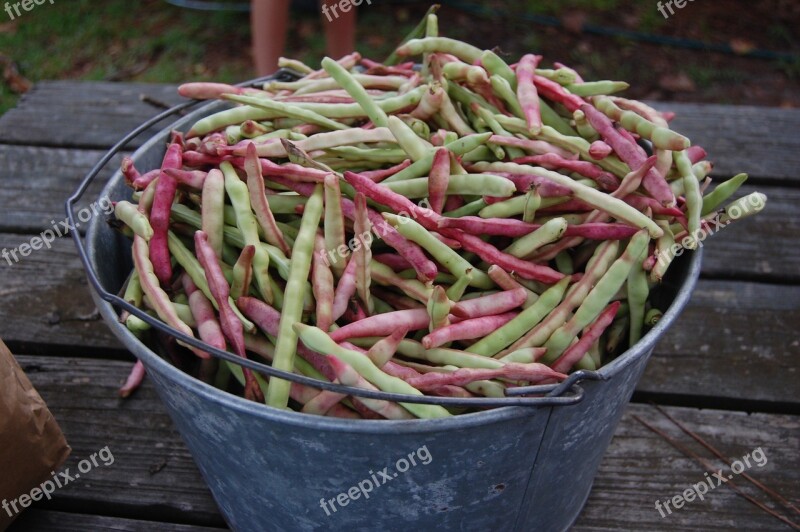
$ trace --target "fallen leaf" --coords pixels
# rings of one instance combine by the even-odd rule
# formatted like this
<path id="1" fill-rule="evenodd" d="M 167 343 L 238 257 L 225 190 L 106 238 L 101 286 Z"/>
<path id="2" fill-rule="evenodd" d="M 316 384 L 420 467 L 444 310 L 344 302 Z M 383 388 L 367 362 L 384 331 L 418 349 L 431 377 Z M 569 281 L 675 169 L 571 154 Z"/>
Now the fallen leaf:
<path id="1" fill-rule="evenodd" d="M 561 20 L 562 24 L 567 31 L 578 34 L 582 33 L 583 27 L 587 18 L 586 12 L 578 10 L 569 10 L 562 15 Z"/>
<path id="2" fill-rule="evenodd" d="M 2 79 L 9 87 L 14 92 L 20 94 L 27 92 L 32 87 L 32 83 L 18 72 L 16 65 L 12 59 L 0 53 L 0 67 L 2 67 Z"/>
<path id="3" fill-rule="evenodd" d="M 668 74 L 662 75 L 659 79 L 659 88 L 672 92 L 692 92 L 696 91 L 696 86 L 693 80 L 688 75 L 683 72 L 679 72 L 676 74 Z"/>
<path id="4" fill-rule="evenodd" d="M 739 38 L 735 38 L 730 40 L 729 44 L 733 51 L 738 54 L 743 55 L 748 53 L 755 49 L 756 45 L 751 41 Z"/>
<path id="5" fill-rule="evenodd" d="M 0 33 L 4 33 L 15 34 L 17 30 L 18 26 L 18 22 L 16 21 L 12 21 L 0 24 Z"/>

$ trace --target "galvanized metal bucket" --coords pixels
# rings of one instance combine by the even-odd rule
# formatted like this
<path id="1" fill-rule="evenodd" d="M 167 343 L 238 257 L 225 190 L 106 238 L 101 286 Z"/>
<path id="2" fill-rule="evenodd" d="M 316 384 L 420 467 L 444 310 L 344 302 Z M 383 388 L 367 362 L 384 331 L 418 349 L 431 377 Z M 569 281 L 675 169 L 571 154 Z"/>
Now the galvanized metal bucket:
<path id="1" fill-rule="evenodd" d="M 701 254 L 695 251 L 678 258 L 657 293 L 657 307 L 667 310 L 661 320 L 631 349 L 598 371 L 580 373 L 563 386 L 547 389 L 546 396 L 527 401 L 527 406 L 506 406 L 445 419 L 397 421 L 350 420 L 322 417 L 271 408 L 225 393 L 186 374 L 148 348 L 118 322 L 116 306 L 125 306 L 116 295 L 131 269 L 130 242 L 112 230 L 104 220 L 92 220 L 84 243 L 74 234 L 100 312 L 111 330 L 144 365 L 169 413 L 185 441 L 227 522 L 234 530 L 390 530 L 415 528 L 419 530 L 565 530 L 574 522 L 588 497 L 598 466 L 654 346 L 688 302 L 700 270 Z M 133 157 L 141 169 L 159 166 L 170 130 L 165 130 L 137 150 Z M 124 144 L 156 120 L 152 120 L 127 136 L 102 159 L 67 203 L 68 216 L 98 172 Z M 118 171 L 100 194 L 114 200 L 126 199 L 131 195 Z M 183 130 L 218 107 L 213 103 L 178 120 L 171 128 Z M 519 405 L 526 402 L 521 398 L 507 398 Z"/>

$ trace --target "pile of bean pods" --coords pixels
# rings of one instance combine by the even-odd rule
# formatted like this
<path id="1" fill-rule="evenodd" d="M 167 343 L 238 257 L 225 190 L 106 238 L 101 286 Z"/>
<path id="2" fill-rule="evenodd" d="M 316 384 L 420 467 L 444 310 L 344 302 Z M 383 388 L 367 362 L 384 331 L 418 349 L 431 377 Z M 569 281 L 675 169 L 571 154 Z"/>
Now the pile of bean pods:
<path id="1" fill-rule="evenodd" d="M 577 368 L 596 369 L 634 343 L 662 314 L 648 300 L 676 255 L 695 247 L 716 227 L 763 209 L 766 197 L 756 192 L 721 208 L 747 178 L 742 173 L 705 194 L 711 168 L 704 150 L 668 127 L 671 115 L 614 94 L 628 87 L 624 82 L 582 80 L 577 72 L 559 63 L 543 69 L 540 56 L 529 54 L 510 65 L 496 53 L 438 35 L 436 15 L 432 11 L 386 61 L 378 63 L 354 53 L 335 61 L 326 57 L 317 71 L 293 59 L 281 63 L 303 74 L 297 81 L 267 81 L 260 89 L 191 82 L 180 87 L 181 95 L 199 99 L 220 99 L 232 104 L 196 122 L 186 134 L 174 132 L 160 168 L 140 174 L 131 158 L 123 160 L 123 175 L 135 191 L 132 201 L 116 202 L 117 225 L 133 238 L 134 270 L 124 288 L 124 298 L 182 332 L 235 355 L 269 361 L 275 368 L 354 387 L 415 395 L 504 397 L 508 387 L 558 382 Z M 198 348 L 189 349 L 163 341 L 161 347 L 200 379 L 271 406 L 327 416 L 395 419 L 445 417 L 466 410 L 354 397 L 265 376 L 213 358 Z M 143 340 L 151 327 L 132 314 L 120 317 Z M 121 393 L 128 394 L 143 377 L 138 365 Z"/>

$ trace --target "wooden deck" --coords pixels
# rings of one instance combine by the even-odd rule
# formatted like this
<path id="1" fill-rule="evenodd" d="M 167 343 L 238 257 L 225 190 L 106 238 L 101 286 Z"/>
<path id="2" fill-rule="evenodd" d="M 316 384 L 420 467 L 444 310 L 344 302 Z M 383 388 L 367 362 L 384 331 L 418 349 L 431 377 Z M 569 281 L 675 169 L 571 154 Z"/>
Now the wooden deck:
<path id="1" fill-rule="evenodd" d="M 703 480 L 704 468 L 639 423 L 634 416 L 653 424 L 711 460 L 711 456 L 649 404 L 656 403 L 733 459 L 761 447 L 769 462 L 747 472 L 800 505 L 800 373 L 800 121 L 800 110 L 710 105 L 672 104 L 664 106 L 679 113 L 673 126 L 706 148 L 716 165 L 713 175 L 722 178 L 744 170 L 751 176 L 745 191 L 760 190 L 770 198 L 765 212 L 723 230 L 706 241 L 703 274 L 689 307 L 658 347 L 604 459 L 588 503 L 574 530 L 688 530 L 711 525 L 716 529 L 787 530 L 791 528 L 723 485 L 662 519 L 654 505 Z M 60 423 L 73 449 L 68 467 L 107 445 L 114 455 L 114 465 L 99 468 L 56 493 L 52 501 L 35 504 L 20 517 L 11 530 L 165 530 L 188 531 L 224 528 L 225 524 L 179 436 L 149 382 L 129 400 L 119 400 L 115 391 L 126 376 L 132 359 L 97 317 L 72 240 L 62 237 L 48 250 L 38 251 L 12 265 L 0 261 L 0 336 L 12 349 Z M 131 129 L 160 110 L 139 100 L 140 93 L 170 104 L 179 101 L 173 86 L 75 82 L 42 82 L 0 120 L 0 248 L 14 248 L 64 218 L 63 201 L 103 152 Z M 741 477 L 735 484 L 772 508 L 782 509 Z M 129 147 L 142 144 L 145 134 Z"/>

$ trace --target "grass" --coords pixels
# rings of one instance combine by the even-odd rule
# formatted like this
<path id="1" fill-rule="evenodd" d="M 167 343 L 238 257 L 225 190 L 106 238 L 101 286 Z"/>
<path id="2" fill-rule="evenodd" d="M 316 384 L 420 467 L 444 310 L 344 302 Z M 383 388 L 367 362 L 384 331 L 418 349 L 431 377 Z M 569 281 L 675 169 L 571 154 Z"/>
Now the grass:
<path id="1" fill-rule="evenodd" d="M 101 3 L 87 0 L 73 0 L 38 6 L 9 23 L 0 25 L 0 50 L 11 50 L 10 59 L 15 61 L 21 74 L 32 81 L 48 79 L 115 80 L 170 83 L 205 80 L 237 82 L 254 76 L 250 45 L 249 13 L 237 12 L 209 12 L 178 8 L 160 0 L 129 1 L 125 0 L 106 0 Z M 408 20 L 402 24 L 388 23 L 385 11 L 363 9 L 359 25 L 359 41 L 372 57 L 383 57 L 415 22 L 407 8 L 400 6 L 391 11 Z M 324 55 L 324 38 L 317 11 L 295 11 L 291 17 L 286 55 L 314 64 Z M 13 107 L 19 97 L 0 81 L 0 114 Z"/>
<path id="2" fill-rule="evenodd" d="M 196 11 L 173 6 L 162 0 L 106 0 L 99 2 L 74 0 L 40 4 L 11 23 L 0 10 L 0 60 L 5 56 L 16 63 L 21 74 L 29 80 L 61 79 L 158 82 L 171 83 L 204 80 L 235 82 L 253 77 L 253 63 L 250 51 L 249 13 Z M 510 61 L 529 51 L 545 54 L 545 63 L 564 59 L 590 79 L 615 79 L 631 81 L 631 96 L 659 95 L 659 77 L 681 69 L 688 74 L 700 89 L 686 97 L 705 102 L 731 96 L 731 84 L 740 82 L 744 71 L 756 80 L 777 71 L 793 84 L 800 78 L 800 62 L 760 62 L 729 56 L 713 56 L 700 52 L 637 43 L 618 38 L 580 34 L 529 22 L 523 14 L 537 14 L 561 17 L 577 10 L 587 15 L 586 22 L 611 27 L 626 27 L 669 35 L 680 33 L 718 43 L 742 34 L 738 28 L 722 32 L 716 19 L 726 10 L 704 3 L 705 15 L 697 8 L 679 24 L 678 16 L 668 24 L 651 4 L 620 0 L 530 0 L 502 3 L 492 0 L 468 0 L 460 10 L 446 4 L 440 24 L 446 34 L 486 48 L 496 47 Z M 368 58 L 379 60 L 384 58 L 417 21 L 426 8 L 425 2 L 374 2 L 359 9 L 357 49 Z M 286 55 L 316 66 L 324 53 L 324 34 L 316 0 L 308 0 L 292 9 Z M 775 19 L 760 33 L 747 36 L 762 48 L 793 49 L 797 44 L 792 22 Z M 0 115 L 15 105 L 19 97 L 0 78 Z M 764 97 L 767 104 L 781 104 L 779 93 Z M 750 92 L 740 89 L 733 100 L 747 100 Z"/>
<path id="3" fill-rule="evenodd" d="M 68 2 L 46 3 L 16 19 L 12 28 L 0 33 L 0 50 L 13 50 L 11 56 L 23 75 L 32 80 L 48 79 L 127 80 L 174 82 L 190 79 L 208 79 L 225 77 L 231 81 L 244 79 L 252 74 L 249 53 L 246 48 L 249 36 L 248 14 L 199 12 L 176 8 L 158 0 L 131 2 L 123 0 L 108 0 L 101 3 L 83 0 Z M 207 68 L 203 65 L 213 46 L 237 59 L 238 51 L 230 46 L 244 46 L 245 57 L 231 61 L 225 68 Z M 0 114 L 15 104 L 16 97 L 3 87 L 0 93 Z"/>

